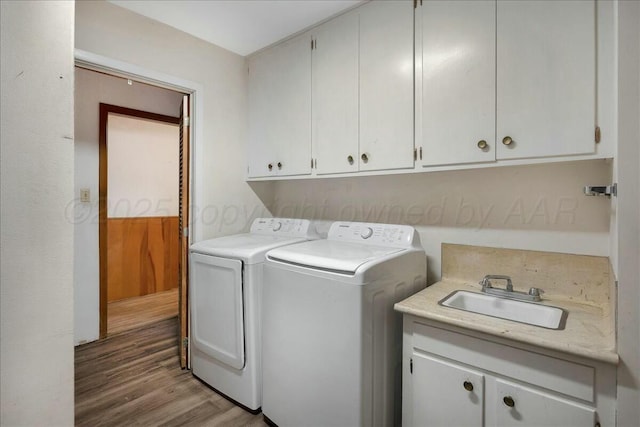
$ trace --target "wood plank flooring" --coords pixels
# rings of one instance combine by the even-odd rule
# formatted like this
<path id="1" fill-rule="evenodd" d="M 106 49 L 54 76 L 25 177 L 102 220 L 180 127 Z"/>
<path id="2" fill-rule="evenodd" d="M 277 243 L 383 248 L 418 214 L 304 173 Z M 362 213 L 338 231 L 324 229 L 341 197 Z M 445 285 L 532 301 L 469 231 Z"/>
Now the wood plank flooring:
<path id="1" fill-rule="evenodd" d="M 181 370 L 179 366 L 178 343 L 178 318 L 174 317 L 140 328 L 124 332 L 106 339 L 76 347 L 75 356 L 75 422 L 77 426 L 178 426 L 182 425 L 199 426 L 243 426 L 266 427 L 261 414 L 254 415 L 231 403 L 198 380 L 187 370 Z"/>
<path id="2" fill-rule="evenodd" d="M 178 315 L 178 287 L 170 290 L 138 297 L 129 298 L 108 303 L 107 332 L 108 336 L 155 323 L 162 320 L 174 317 Z"/>

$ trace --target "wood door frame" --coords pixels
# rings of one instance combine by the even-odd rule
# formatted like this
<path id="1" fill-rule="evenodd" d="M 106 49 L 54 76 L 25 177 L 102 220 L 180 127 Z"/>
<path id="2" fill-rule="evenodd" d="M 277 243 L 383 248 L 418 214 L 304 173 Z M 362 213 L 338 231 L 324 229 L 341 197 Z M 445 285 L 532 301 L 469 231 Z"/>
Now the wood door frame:
<path id="1" fill-rule="evenodd" d="M 99 103 L 99 214 L 98 218 L 99 230 L 99 339 L 107 338 L 108 277 L 107 258 L 107 188 L 108 172 L 107 153 L 107 135 L 108 117 L 109 113 L 173 124 L 180 125 L 180 117 L 176 117 L 148 112 L 104 103 Z M 178 203 L 182 203 L 181 199 Z"/>

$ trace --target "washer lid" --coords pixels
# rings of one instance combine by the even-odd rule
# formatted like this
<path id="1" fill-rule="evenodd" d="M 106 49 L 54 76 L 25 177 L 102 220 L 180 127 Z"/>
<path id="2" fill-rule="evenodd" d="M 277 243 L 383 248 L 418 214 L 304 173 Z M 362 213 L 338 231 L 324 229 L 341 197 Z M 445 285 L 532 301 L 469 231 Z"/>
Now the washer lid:
<path id="1" fill-rule="evenodd" d="M 267 258 L 276 261 L 321 270 L 354 275 L 359 267 L 368 262 L 405 250 L 400 248 L 370 245 L 339 241 L 325 240 L 316 240 L 279 248 L 273 250 L 268 253 Z"/>
<path id="2" fill-rule="evenodd" d="M 300 238 L 282 237 L 247 233 L 217 238 L 203 241 L 193 244 L 190 248 L 191 252 L 222 257 L 239 259 L 248 264 L 264 262 L 266 252 L 272 249 L 285 245 L 301 242 L 305 242 L 308 239 Z"/>

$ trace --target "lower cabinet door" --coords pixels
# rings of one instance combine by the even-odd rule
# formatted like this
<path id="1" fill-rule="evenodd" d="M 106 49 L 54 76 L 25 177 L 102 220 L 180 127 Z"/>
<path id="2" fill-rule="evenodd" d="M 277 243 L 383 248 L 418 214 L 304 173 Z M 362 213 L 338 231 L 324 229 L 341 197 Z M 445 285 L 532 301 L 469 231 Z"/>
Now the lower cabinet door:
<path id="1" fill-rule="evenodd" d="M 595 422 L 595 409 L 583 406 L 546 393 L 502 380 L 496 379 L 496 392 L 495 417 L 497 426 L 561 426 L 565 427 L 576 426 L 593 426 Z"/>
<path id="2" fill-rule="evenodd" d="M 420 354 L 413 353 L 413 380 L 413 426 L 427 426 L 431 427 L 450 426 L 483 426 L 484 374 L 443 360 Z"/>

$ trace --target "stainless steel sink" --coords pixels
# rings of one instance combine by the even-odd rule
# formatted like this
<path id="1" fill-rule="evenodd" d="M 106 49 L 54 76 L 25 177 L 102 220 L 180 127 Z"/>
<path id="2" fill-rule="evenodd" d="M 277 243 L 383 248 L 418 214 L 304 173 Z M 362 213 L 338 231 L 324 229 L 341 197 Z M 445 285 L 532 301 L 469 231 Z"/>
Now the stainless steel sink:
<path id="1" fill-rule="evenodd" d="M 557 307 L 510 299 L 484 294 L 460 290 L 452 293 L 438 303 L 443 306 L 508 320 L 556 330 L 564 329 L 567 313 L 565 310 Z"/>

